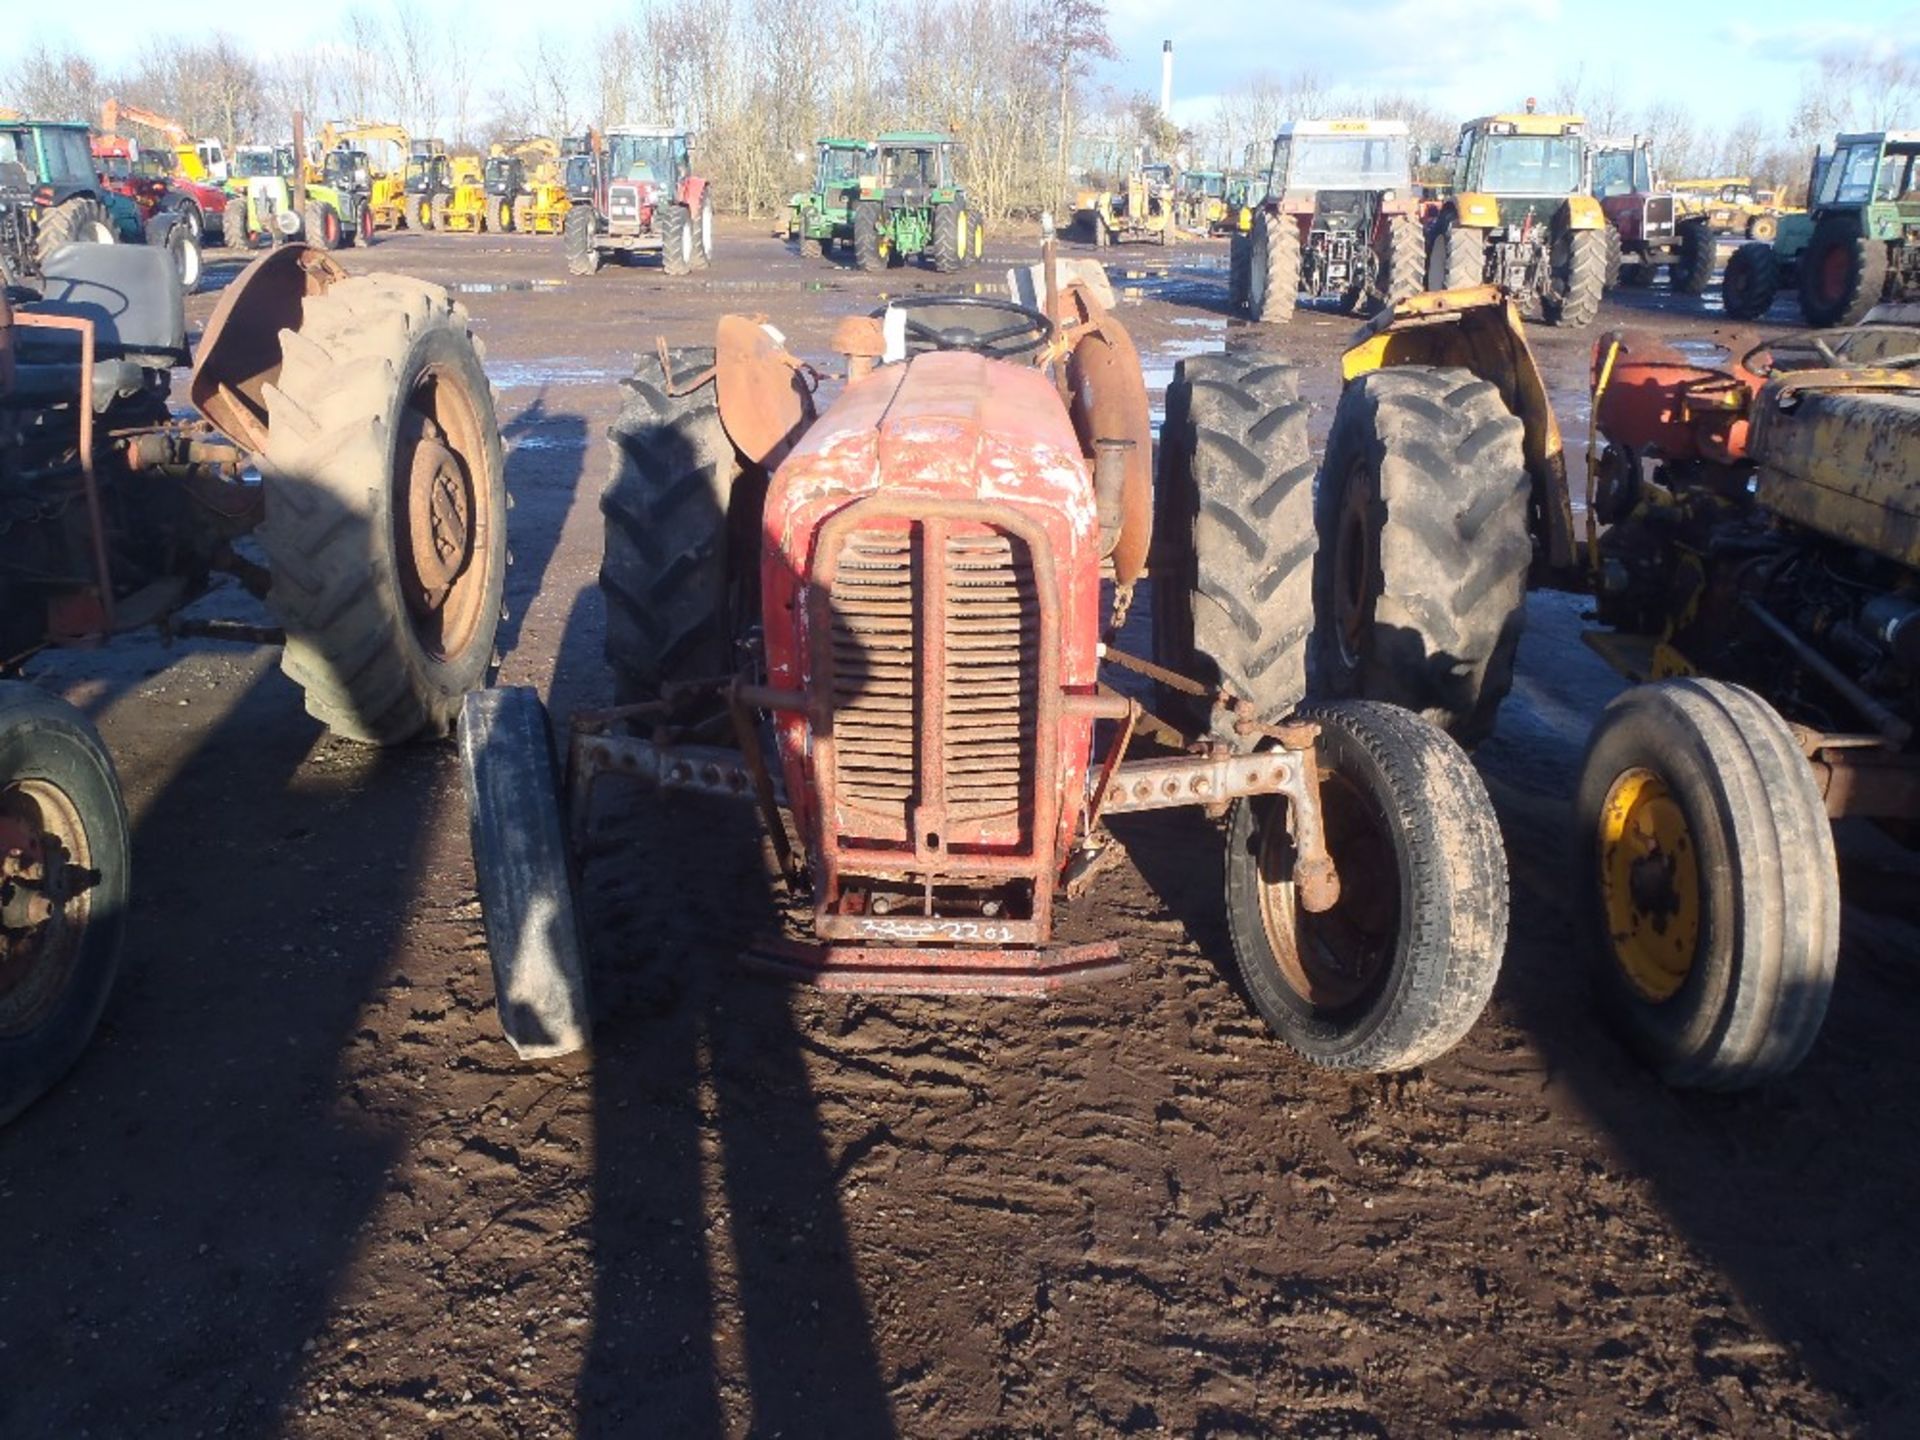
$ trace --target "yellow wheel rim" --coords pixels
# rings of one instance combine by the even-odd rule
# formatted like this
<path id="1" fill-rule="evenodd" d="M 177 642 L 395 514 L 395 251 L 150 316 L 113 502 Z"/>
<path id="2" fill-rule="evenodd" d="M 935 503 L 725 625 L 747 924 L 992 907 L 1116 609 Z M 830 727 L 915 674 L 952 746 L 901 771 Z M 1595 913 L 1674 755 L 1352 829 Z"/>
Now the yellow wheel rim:
<path id="1" fill-rule="evenodd" d="M 1600 814 L 1600 883 L 1613 956 L 1633 990 L 1652 1003 L 1666 1001 L 1682 988 L 1692 968 L 1699 944 L 1702 910 L 1698 858 L 1686 816 L 1662 779 L 1650 769 L 1625 770 L 1613 783 Z"/>
<path id="2" fill-rule="evenodd" d="M 967 258 L 970 240 L 968 217 L 964 211 L 959 214 L 957 221 L 958 255 L 962 258 Z"/>
<path id="3" fill-rule="evenodd" d="M 882 236 L 877 243 L 877 252 L 882 259 L 890 258 L 893 248 L 891 240 Z"/>
<path id="4" fill-rule="evenodd" d="M 974 258 L 978 260 L 983 258 L 984 248 L 984 227 L 977 223 L 972 229 L 974 252 Z"/>

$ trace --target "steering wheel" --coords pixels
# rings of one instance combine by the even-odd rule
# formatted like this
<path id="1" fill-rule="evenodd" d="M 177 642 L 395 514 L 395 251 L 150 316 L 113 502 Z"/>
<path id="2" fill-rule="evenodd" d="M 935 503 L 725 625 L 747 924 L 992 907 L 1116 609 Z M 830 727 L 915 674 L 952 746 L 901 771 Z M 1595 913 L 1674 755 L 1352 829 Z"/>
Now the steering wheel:
<path id="1" fill-rule="evenodd" d="M 1044 312 L 1008 299 L 993 296 L 956 294 L 902 297 L 872 313 L 871 318 L 883 320 L 890 309 L 905 313 L 905 330 L 910 350 L 971 351 L 993 358 L 1010 359 L 1033 352 L 1051 341 L 1056 326 Z M 963 309 L 988 311 L 1015 316 L 1015 321 L 995 329 L 979 330 L 967 325 L 951 325 L 943 329 L 916 319 L 908 312 L 928 309 Z"/>

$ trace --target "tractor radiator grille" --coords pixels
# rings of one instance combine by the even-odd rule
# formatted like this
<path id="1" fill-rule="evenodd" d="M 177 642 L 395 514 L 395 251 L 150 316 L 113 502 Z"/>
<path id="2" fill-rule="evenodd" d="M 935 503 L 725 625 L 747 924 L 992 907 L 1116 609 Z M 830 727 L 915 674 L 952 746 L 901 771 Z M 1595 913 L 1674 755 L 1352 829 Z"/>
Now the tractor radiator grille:
<path id="1" fill-rule="evenodd" d="M 1670 230 L 1675 220 L 1674 201 L 1670 196 L 1656 196 L 1647 199 L 1645 217 L 1649 232 L 1660 233 Z"/>
<path id="2" fill-rule="evenodd" d="M 1002 533 L 949 534 L 940 555 L 926 556 L 918 527 L 914 530 L 854 532 L 841 551 L 831 592 L 835 765 L 840 799 L 855 807 L 883 811 L 904 830 L 908 805 L 931 798 L 918 794 L 926 766 L 920 743 L 927 698 L 916 668 L 921 656 L 932 658 L 925 577 L 931 567 L 943 601 L 944 673 L 936 677 L 945 714 L 939 739 L 948 820 L 987 822 L 1002 816 L 1015 822 L 1011 832 L 981 839 L 1016 839 L 1018 817 L 1029 800 L 1038 692 L 1038 607 L 1034 579 L 1022 547 Z"/>

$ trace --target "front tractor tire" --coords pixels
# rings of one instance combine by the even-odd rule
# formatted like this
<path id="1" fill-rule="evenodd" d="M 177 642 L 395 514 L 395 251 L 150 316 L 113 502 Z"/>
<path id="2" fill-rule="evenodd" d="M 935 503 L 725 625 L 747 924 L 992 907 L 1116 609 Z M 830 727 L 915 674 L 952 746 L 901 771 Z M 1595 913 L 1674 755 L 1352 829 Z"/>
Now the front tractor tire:
<path id="1" fill-rule="evenodd" d="M 1722 276 L 1722 309 L 1729 318 L 1741 320 L 1757 320 L 1766 315 L 1772 306 L 1781 286 L 1780 266 L 1773 246 L 1769 243 L 1750 241 L 1741 245 L 1729 259 Z"/>
<path id="2" fill-rule="evenodd" d="M 880 206 L 872 202 L 860 202 L 855 207 L 853 221 L 853 250 L 856 267 L 863 272 L 876 272 L 884 268 L 887 260 L 882 247 Z"/>
<path id="3" fill-rule="evenodd" d="M 1579 230 L 1563 229 L 1553 237 L 1550 250 L 1552 279 L 1550 293 L 1544 297 L 1543 312 L 1549 323 L 1565 328 L 1581 328 L 1590 324 L 1597 315 L 1605 292 L 1607 256 L 1606 227 Z"/>
<path id="4" fill-rule="evenodd" d="M 1262 719 L 1277 720 L 1292 712 L 1306 693 L 1314 544 L 1312 509 L 1313 473 L 1306 402 L 1300 398 L 1298 372 L 1272 355 L 1228 353 L 1181 360 L 1168 390 L 1160 456 L 1155 527 L 1174 559 L 1155 571 L 1152 605 L 1156 655 L 1162 665 L 1202 683 L 1217 684 L 1252 704 Z M 1209 721 L 1202 712 L 1187 717 L 1198 729 Z"/>
<path id="5" fill-rule="evenodd" d="M 338 735 L 382 746 L 449 734 L 465 693 L 486 684 L 491 669 L 507 564 L 504 461 L 489 385 L 465 311 L 439 287 L 395 275 L 348 278 L 305 302 L 305 324 L 284 340 L 284 363 L 268 398 L 269 437 L 260 460 L 267 516 L 256 533 L 271 565 L 268 603 L 287 632 L 281 667 L 305 692 L 307 710 Z"/>
<path id="6" fill-rule="evenodd" d="M 430 216 L 424 196 L 410 195 L 405 198 L 403 209 L 404 228 L 416 232 L 428 229 Z"/>
<path id="7" fill-rule="evenodd" d="M 733 565 L 728 514 L 742 467 L 719 418 L 715 384 L 674 393 L 714 367 L 713 348 L 670 350 L 666 372 L 657 356 L 646 356 L 623 386 L 622 410 L 609 430 L 610 475 L 601 499 L 605 542 L 600 578 L 607 614 L 606 649 L 618 704 L 654 698 L 669 681 L 712 678 L 732 671 L 730 597 L 734 581 L 750 567 Z"/>
<path id="8" fill-rule="evenodd" d="M 1362 298 L 1364 308 L 1371 311 L 1390 306 L 1419 293 L 1423 288 L 1425 254 L 1423 234 L 1416 218 L 1411 215 L 1395 215 L 1388 219 L 1376 257 L 1375 273 Z"/>
<path id="9" fill-rule="evenodd" d="M 1611 702 L 1590 739 L 1576 794 L 1577 867 L 1603 1008 L 1630 1045 L 1672 1086 L 1735 1091 L 1786 1074 L 1805 1058 L 1825 1017 L 1837 959 L 1841 911 L 1834 843 L 1819 785 L 1784 719 L 1754 693 L 1724 682 L 1689 678 L 1637 686 Z"/>
<path id="10" fill-rule="evenodd" d="M 1888 244 L 1862 233 L 1857 222 L 1845 215 L 1821 220 L 1799 258 L 1798 273 L 1801 310 L 1807 323 L 1819 329 L 1857 325 L 1880 299 L 1885 288 L 1888 269 Z"/>
<path id="11" fill-rule="evenodd" d="M 1705 294 L 1713 279 L 1717 257 L 1717 237 L 1707 222 L 1703 219 L 1684 223 L 1680 229 L 1677 261 L 1669 268 L 1670 284 L 1675 291 L 1697 297 Z"/>
<path id="12" fill-rule="evenodd" d="M 562 223 L 562 242 L 568 271 L 571 275 L 583 277 L 595 274 L 601 266 L 601 254 L 595 243 L 595 218 L 592 209 L 584 205 L 576 205 L 568 210 Z"/>
<path id="13" fill-rule="evenodd" d="M 1491 732 L 1500 702 L 1509 690 L 1525 616 L 1524 601 L 1532 550 L 1528 520 L 1530 484 L 1522 451 L 1523 428 L 1492 385 L 1464 369 L 1405 366 L 1376 371 L 1348 384 L 1340 397 L 1324 456 L 1314 507 L 1320 554 L 1315 569 L 1315 675 L 1326 694 L 1392 702 L 1418 712 L 1470 746 Z"/>
<path id="14" fill-rule="evenodd" d="M 1314 1065 L 1350 1071 L 1397 1072 L 1432 1061 L 1455 1046 L 1478 1020 L 1492 994 L 1507 940 L 1508 880 L 1500 832 L 1485 787 L 1464 752 L 1438 729 L 1395 707 L 1360 700 L 1304 708 L 1297 718 L 1315 724 L 1323 827 L 1342 888 L 1332 909 L 1316 914 L 1300 906 L 1291 877 L 1292 847 L 1283 802 L 1275 796 L 1236 801 L 1230 813 L 1225 871 L 1226 909 L 1235 960 L 1254 1006 L 1279 1037 Z"/>
<path id="15" fill-rule="evenodd" d="M 0 1125 L 10 1121 L 56 1082 L 76 1062 L 103 1013 L 116 975 L 129 893 L 129 821 L 115 769 L 92 724 L 73 707 L 28 683 L 0 680 L 0 1073 Z"/>
<path id="16" fill-rule="evenodd" d="M 703 194 L 699 208 L 691 214 L 690 229 L 692 248 L 691 260 L 692 268 L 705 270 L 710 267 L 713 254 L 713 214 L 710 196 Z"/>
<path id="17" fill-rule="evenodd" d="M 671 276 L 685 276 L 694 268 L 694 229 L 691 214 L 686 206 L 671 203 L 662 205 L 657 213 L 662 239 L 661 257 L 664 271 Z"/>
<path id="18" fill-rule="evenodd" d="M 203 254 L 190 226 L 174 212 L 158 212 L 146 222 L 144 229 L 145 243 L 167 250 L 186 296 L 198 293 L 204 273 Z"/>
<path id="19" fill-rule="evenodd" d="M 1297 303 L 1301 262 L 1301 243 L 1298 224 L 1285 216 L 1263 215 L 1256 220 L 1251 242 L 1248 300 L 1248 317 L 1256 323 L 1286 323 L 1291 320 Z"/>

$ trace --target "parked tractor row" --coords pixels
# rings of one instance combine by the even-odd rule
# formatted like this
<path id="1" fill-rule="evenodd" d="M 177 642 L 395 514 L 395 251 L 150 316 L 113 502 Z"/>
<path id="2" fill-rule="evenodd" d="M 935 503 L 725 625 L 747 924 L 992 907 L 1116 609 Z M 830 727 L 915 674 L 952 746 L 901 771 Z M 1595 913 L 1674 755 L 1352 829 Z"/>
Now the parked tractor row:
<path id="1" fill-rule="evenodd" d="M 824 137 L 817 142 L 814 188 L 791 197 L 785 237 L 806 257 L 822 258 L 837 250 L 860 270 L 874 272 L 918 258 L 940 273 L 952 273 L 983 258 L 984 226 L 955 175 L 959 143 L 943 133 L 902 131 L 883 134 L 871 141 Z"/>

